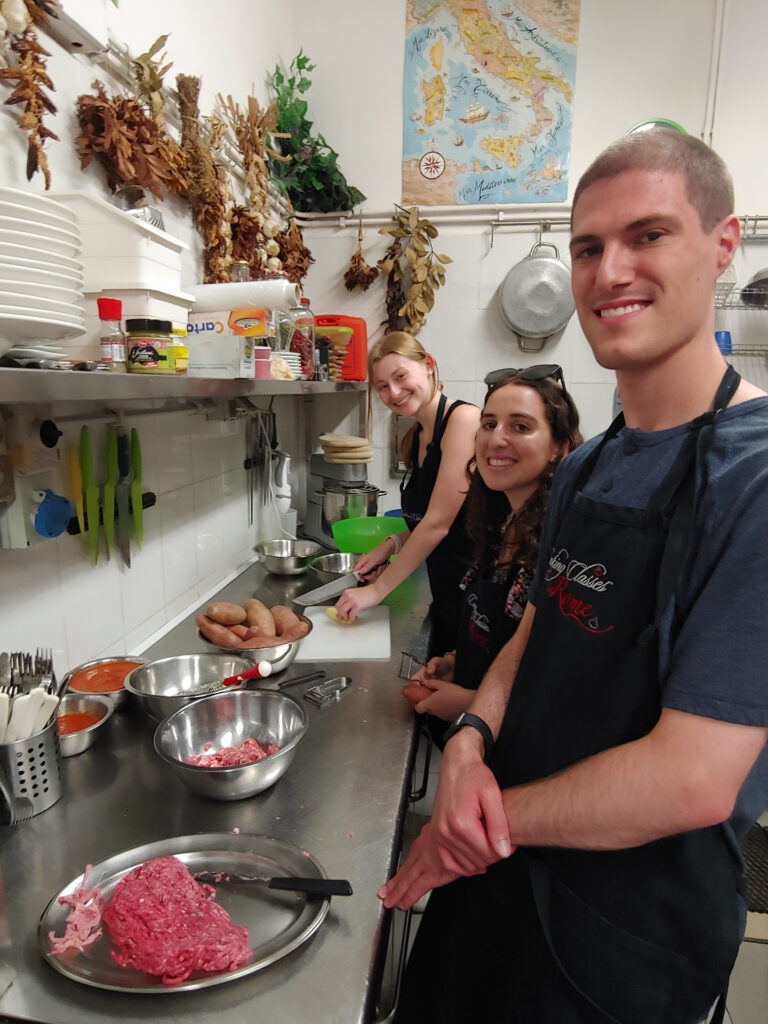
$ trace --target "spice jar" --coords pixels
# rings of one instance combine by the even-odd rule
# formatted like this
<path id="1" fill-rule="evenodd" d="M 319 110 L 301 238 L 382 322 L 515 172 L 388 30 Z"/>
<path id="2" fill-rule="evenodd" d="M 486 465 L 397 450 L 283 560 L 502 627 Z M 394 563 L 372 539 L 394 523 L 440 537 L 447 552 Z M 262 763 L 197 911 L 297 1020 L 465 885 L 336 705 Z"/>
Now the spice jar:
<path id="1" fill-rule="evenodd" d="M 231 263 L 229 267 L 229 282 L 246 282 L 251 280 L 250 265 L 248 261 L 244 260 L 236 260 Z"/>
<path id="2" fill-rule="evenodd" d="M 291 337 L 289 347 L 289 351 L 300 354 L 301 379 L 310 380 L 314 378 L 315 348 L 315 318 L 310 307 L 308 299 L 302 298 L 299 305 L 290 307 L 287 315 L 290 320 Z"/>
<path id="3" fill-rule="evenodd" d="M 126 339 L 121 327 L 122 309 L 122 301 L 112 297 L 102 296 L 97 299 L 98 314 L 101 321 L 99 341 L 100 341 L 100 363 L 99 368 L 119 372 L 126 372 Z"/>
<path id="4" fill-rule="evenodd" d="M 146 318 L 126 319 L 126 340 L 128 371 L 133 373 L 160 374 L 175 374 L 175 347 L 171 321 Z"/>

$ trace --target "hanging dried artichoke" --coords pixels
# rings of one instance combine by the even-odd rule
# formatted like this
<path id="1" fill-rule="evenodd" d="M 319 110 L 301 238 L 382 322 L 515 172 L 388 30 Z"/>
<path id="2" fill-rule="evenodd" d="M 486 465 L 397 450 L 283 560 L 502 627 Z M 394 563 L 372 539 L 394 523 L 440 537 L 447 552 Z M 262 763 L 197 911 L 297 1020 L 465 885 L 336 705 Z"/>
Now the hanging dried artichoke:
<path id="1" fill-rule="evenodd" d="M 416 335 L 423 325 L 434 304 L 436 291 L 445 281 L 444 265 L 453 262 L 447 255 L 436 253 L 432 243 L 438 234 L 437 228 L 425 218 L 420 218 L 416 206 L 406 210 L 396 205 L 393 226 L 380 228 L 380 233 L 392 236 L 392 240 L 378 266 L 387 283 L 386 305 L 389 330 L 405 329 Z"/>
<path id="2" fill-rule="evenodd" d="M 362 217 L 359 222 L 358 233 L 358 243 L 348 268 L 344 275 L 345 286 L 348 291 L 352 291 L 356 288 L 366 291 L 372 285 L 379 273 L 378 267 L 369 267 L 364 258 L 362 249 L 363 235 Z"/>

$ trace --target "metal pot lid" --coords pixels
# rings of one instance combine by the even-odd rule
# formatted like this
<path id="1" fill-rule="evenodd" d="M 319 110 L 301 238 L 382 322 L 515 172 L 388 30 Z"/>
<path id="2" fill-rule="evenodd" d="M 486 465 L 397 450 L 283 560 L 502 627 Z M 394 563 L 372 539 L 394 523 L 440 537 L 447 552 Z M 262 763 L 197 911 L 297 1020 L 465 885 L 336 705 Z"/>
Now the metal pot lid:
<path id="1" fill-rule="evenodd" d="M 514 266 L 506 275 L 499 289 L 499 305 L 503 320 L 510 329 L 522 337 L 543 338 L 552 335 L 563 329 L 575 310 L 568 267 L 560 260 L 557 248 L 549 243 L 536 243 L 528 256 Z M 544 247 L 552 249 L 555 256 L 539 254 L 539 250 Z"/>
<path id="2" fill-rule="evenodd" d="M 348 493 L 353 494 L 365 494 L 378 492 L 379 488 L 375 485 L 368 483 L 341 482 L 329 482 L 324 484 L 323 491 L 326 492 L 344 494 Z"/>

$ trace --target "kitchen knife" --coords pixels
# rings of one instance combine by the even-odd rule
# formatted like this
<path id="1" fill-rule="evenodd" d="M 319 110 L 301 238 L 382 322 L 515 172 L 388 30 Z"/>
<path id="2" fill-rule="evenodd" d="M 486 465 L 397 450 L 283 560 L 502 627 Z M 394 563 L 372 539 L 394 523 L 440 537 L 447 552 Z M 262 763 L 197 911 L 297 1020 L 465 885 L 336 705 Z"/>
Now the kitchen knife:
<path id="1" fill-rule="evenodd" d="M 117 512 L 117 529 L 118 545 L 124 562 L 127 567 L 131 567 L 130 538 L 130 462 L 128 442 L 128 438 L 123 427 L 119 425 L 116 429 L 118 468 L 119 476 L 116 488 Z"/>
<path id="2" fill-rule="evenodd" d="M 88 428 L 85 424 L 81 429 L 79 454 L 80 458 L 80 469 L 85 499 L 85 507 L 87 515 L 87 544 L 90 557 L 95 565 L 98 560 L 99 538 L 99 519 L 100 515 L 99 500 L 99 489 L 95 480 Z"/>
<path id="3" fill-rule="evenodd" d="M 201 871 L 194 874 L 195 879 L 202 884 L 216 885 L 220 884 L 239 885 L 262 884 L 271 889 L 285 891 L 302 892 L 309 895 L 328 896 L 352 896 L 352 888 L 349 880 L 314 877 L 307 878 L 292 876 L 246 876 L 231 872 L 219 872 Z"/>
<path id="4" fill-rule="evenodd" d="M 342 576 L 331 582 L 313 590 L 292 598 L 293 603 L 303 607 L 325 603 L 334 599 L 339 596 L 347 589 L 356 587 L 360 579 L 360 574 L 353 571 Z"/>
<path id="5" fill-rule="evenodd" d="M 132 427 L 131 434 L 131 468 L 132 472 L 131 495 L 131 502 L 134 526 L 138 546 L 141 548 L 143 544 L 143 512 L 141 487 L 142 483 L 142 462 L 140 442 L 137 430 Z"/>
<path id="6" fill-rule="evenodd" d="M 109 558 L 114 547 L 115 507 L 115 489 L 118 479 L 117 436 L 114 425 L 108 425 L 105 450 L 105 482 L 103 492 L 103 519 L 106 541 L 107 557 Z"/>
<path id="7" fill-rule="evenodd" d="M 67 453 L 68 459 L 69 477 L 70 485 L 72 492 L 72 501 L 75 506 L 78 526 L 81 535 L 85 534 L 85 524 L 82 481 L 77 451 L 73 447 L 69 447 Z"/>

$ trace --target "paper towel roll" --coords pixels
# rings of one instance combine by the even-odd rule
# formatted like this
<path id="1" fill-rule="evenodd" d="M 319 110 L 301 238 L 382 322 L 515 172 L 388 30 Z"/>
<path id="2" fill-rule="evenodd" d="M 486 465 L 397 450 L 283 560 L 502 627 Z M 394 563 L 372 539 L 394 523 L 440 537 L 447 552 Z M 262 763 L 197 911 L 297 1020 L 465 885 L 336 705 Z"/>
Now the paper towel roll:
<path id="1" fill-rule="evenodd" d="M 284 310 L 299 304 L 300 294 L 299 286 L 285 279 L 259 281 L 215 283 L 190 286 L 188 290 L 194 295 L 193 312 L 212 312 L 237 308 L 256 307 Z"/>

